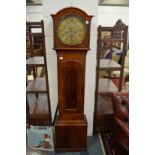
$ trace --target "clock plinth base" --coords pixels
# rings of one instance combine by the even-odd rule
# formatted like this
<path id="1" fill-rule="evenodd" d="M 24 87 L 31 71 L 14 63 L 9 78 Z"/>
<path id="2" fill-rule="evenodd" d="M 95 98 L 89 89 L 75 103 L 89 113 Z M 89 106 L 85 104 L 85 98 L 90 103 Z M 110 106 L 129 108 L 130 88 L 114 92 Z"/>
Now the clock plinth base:
<path id="1" fill-rule="evenodd" d="M 56 119 L 55 130 L 56 142 L 55 146 L 55 150 L 58 151 L 79 151 L 86 150 L 87 148 L 87 122 L 86 117 L 85 115 L 84 120 L 66 120 L 64 121 Z"/>

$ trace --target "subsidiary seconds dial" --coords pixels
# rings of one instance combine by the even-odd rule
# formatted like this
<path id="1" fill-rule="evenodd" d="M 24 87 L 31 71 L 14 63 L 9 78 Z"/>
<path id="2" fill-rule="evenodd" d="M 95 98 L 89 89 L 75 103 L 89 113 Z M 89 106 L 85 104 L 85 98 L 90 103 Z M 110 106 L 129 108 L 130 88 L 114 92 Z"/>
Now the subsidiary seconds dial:
<path id="1" fill-rule="evenodd" d="M 57 33 L 58 37 L 61 41 L 64 44 L 72 46 L 81 44 L 85 37 L 86 33 L 86 26 L 85 21 L 84 21 L 80 18 L 76 16 L 71 15 L 69 16 L 68 16 L 61 20 L 58 26 Z"/>

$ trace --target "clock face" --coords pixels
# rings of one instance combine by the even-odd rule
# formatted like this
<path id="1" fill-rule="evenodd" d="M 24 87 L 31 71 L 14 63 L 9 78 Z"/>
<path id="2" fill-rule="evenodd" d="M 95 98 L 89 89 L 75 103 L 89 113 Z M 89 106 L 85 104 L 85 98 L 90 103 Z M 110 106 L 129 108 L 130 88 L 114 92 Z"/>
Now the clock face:
<path id="1" fill-rule="evenodd" d="M 68 45 L 72 46 L 81 44 L 85 37 L 86 33 L 86 26 L 85 21 L 78 17 L 73 15 L 69 15 L 71 16 L 68 16 L 64 18 L 60 21 L 59 26 L 58 24 L 57 34 L 62 43 Z"/>

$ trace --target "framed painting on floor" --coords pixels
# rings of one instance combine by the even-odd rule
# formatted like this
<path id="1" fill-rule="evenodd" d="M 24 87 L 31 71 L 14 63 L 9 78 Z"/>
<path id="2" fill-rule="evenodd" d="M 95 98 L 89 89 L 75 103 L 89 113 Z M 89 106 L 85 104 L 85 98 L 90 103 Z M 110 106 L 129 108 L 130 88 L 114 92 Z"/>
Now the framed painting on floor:
<path id="1" fill-rule="evenodd" d="M 27 130 L 27 143 L 28 147 L 34 149 L 38 150 L 42 150 L 53 151 L 54 150 L 53 143 L 53 131 L 52 127 L 32 127 L 28 129 Z"/>

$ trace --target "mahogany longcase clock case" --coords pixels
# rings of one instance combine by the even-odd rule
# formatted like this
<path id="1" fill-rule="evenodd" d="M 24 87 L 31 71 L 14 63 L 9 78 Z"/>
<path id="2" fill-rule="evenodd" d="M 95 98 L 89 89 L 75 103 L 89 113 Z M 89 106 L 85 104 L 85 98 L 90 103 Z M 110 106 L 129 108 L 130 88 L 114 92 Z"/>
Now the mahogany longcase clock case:
<path id="1" fill-rule="evenodd" d="M 57 54 L 58 72 L 58 100 L 59 114 L 56 120 L 55 127 L 55 138 L 56 142 L 55 147 L 56 150 L 69 151 L 82 150 L 86 149 L 87 145 L 87 120 L 84 114 L 84 97 L 85 75 L 85 64 L 86 54 L 88 50 L 90 50 L 89 46 L 90 40 L 90 27 L 92 16 L 88 15 L 82 10 L 78 8 L 73 7 L 69 7 L 61 10 L 55 14 L 50 16 L 53 18 L 54 38 L 54 48 Z"/>

